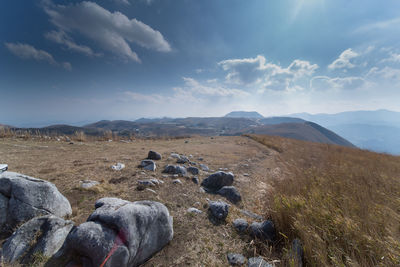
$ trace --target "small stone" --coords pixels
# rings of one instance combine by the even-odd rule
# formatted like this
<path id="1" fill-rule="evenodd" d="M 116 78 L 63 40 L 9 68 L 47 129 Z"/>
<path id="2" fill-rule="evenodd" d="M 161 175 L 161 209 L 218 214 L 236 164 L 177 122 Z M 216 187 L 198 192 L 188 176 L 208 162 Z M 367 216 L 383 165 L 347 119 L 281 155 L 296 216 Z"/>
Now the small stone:
<path id="1" fill-rule="evenodd" d="M 210 170 L 208 166 L 204 164 L 199 164 L 200 168 L 204 171 L 209 171 Z"/>
<path id="2" fill-rule="evenodd" d="M 216 193 L 222 196 L 223 196 L 233 203 L 235 204 L 241 201 L 241 196 L 237 189 L 233 186 L 224 186 Z"/>
<path id="3" fill-rule="evenodd" d="M 137 189 L 139 190 L 143 190 L 148 187 L 153 187 L 156 185 L 150 180 L 138 180 L 138 182 Z"/>
<path id="4" fill-rule="evenodd" d="M 164 168 L 163 173 L 173 174 L 177 174 L 180 175 L 185 176 L 187 175 L 187 171 L 185 167 L 177 165 L 168 165 Z"/>
<path id="5" fill-rule="evenodd" d="M 118 171 L 119 171 L 125 168 L 125 164 L 121 163 L 117 163 L 116 165 L 111 166 L 112 169 Z"/>
<path id="6" fill-rule="evenodd" d="M 149 151 L 148 154 L 148 155 L 147 159 L 152 160 L 161 160 L 162 158 L 161 154 L 157 152 L 153 151 Z"/>
<path id="7" fill-rule="evenodd" d="M 237 231 L 241 233 L 246 231 L 249 225 L 247 221 L 245 219 L 239 218 L 240 219 L 236 219 L 233 221 L 233 225 Z"/>
<path id="8" fill-rule="evenodd" d="M 243 255 L 234 253 L 228 253 L 227 256 L 228 261 L 230 265 L 235 266 L 242 266 L 245 262 L 245 257 Z"/>
<path id="9" fill-rule="evenodd" d="M 175 179 L 171 182 L 174 184 L 183 184 L 180 179 Z"/>
<path id="10" fill-rule="evenodd" d="M 192 182 L 196 184 L 199 184 L 199 180 L 197 176 L 193 176 L 195 177 L 192 177 Z"/>
<path id="11" fill-rule="evenodd" d="M 187 171 L 192 174 L 194 175 L 198 175 L 199 173 L 199 169 L 195 167 L 190 166 L 190 167 L 187 168 Z"/>
<path id="12" fill-rule="evenodd" d="M 140 166 L 145 170 L 151 171 L 155 171 L 156 169 L 156 165 L 154 161 L 152 160 L 142 160 Z"/>
<path id="13" fill-rule="evenodd" d="M 259 257 L 248 258 L 248 267 L 272 267 L 274 266 L 266 262 L 263 258 Z"/>
<path id="14" fill-rule="evenodd" d="M 202 211 L 196 208 L 190 207 L 192 208 L 187 209 L 187 212 L 190 213 L 194 213 L 198 214 L 202 213 Z"/>
<path id="15" fill-rule="evenodd" d="M 209 207 L 210 215 L 217 221 L 224 221 L 228 215 L 229 209 L 229 204 L 226 203 L 222 201 L 210 201 L 209 203 Z"/>
<path id="16" fill-rule="evenodd" d="M 84 180 L 82 181 L 80 181 L 80 187 L 84 189 L 88 189 L 100 184 L 98 181 Z"/>

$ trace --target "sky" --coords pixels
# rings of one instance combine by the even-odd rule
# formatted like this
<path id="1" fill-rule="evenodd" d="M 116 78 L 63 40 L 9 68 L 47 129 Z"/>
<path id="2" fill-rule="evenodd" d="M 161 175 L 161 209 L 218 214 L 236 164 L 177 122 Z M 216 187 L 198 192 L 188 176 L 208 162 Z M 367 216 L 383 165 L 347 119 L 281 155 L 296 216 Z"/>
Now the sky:
<path id="1" fill-rule="evenodd" d="M 58 0 L 0 0 L 0 123 L 18 126 L 42 126 L 54 123 L 80 124 L 105 119 L 132 120 L 143 117 L 222 116 L 233 110 L 257 111 L 266 117 L 302 112 L 315 113 L 334 113 L 344 111 L 386 109 L 400 111 L 400 0 L 367 1 L 363 0 L 200 0 L 102 0 L 98 1 Z"/>

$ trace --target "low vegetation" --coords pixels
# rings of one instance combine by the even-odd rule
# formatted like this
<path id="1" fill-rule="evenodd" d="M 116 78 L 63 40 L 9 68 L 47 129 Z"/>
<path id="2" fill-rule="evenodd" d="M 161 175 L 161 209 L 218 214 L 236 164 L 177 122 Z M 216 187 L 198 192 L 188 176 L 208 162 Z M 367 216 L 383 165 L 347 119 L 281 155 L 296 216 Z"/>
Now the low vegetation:
<path id="1" fill-rule="evenodd" d="M 306 263 L 310 266 L 400 266 L 400 157 L 338 146 L 304 142 L 278 137 L 258 135 L 248 135 L 253 139 L 279 152 L 278 158 L 286 172 L 287 176 L 283 179 L 275 179 L 273 183 L 274 191 L 267 195 L 267 216 L 271 217 L 279 230 L 284 251 L 290 251 L 290 241 L 296 238 L 300 238 L 304 246 Z"/>

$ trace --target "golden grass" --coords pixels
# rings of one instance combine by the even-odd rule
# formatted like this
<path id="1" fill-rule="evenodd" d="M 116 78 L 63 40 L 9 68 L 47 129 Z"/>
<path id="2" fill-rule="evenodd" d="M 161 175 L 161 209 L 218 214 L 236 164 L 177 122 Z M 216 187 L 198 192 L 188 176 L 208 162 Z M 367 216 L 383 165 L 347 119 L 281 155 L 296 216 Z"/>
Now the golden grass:
<path id="1" fill-rule="evenodd" d="M 289 251 L 290 241 L 295 238 L 300 238 L 304 244 L 306 263 L 311 266 L 400 266 L 400 157 L 393 156 L 338 146 L 305 142 L 277 137 L 256 135 L 250 135 L 251 138 L 277 151 L 281 152 L 278 157 L 290 175 L 284 179 L 276 179 L 273 185 L 275 193 L 267 195 L 267 216 L 271 216 L 281 234 L 284 250 Z"/>

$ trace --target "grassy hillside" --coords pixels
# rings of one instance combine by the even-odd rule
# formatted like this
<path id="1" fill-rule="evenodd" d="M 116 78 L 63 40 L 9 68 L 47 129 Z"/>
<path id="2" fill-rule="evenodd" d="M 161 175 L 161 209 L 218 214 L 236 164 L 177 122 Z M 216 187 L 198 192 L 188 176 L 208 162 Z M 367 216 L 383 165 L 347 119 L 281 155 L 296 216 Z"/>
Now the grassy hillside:
<path id="1" fill-rule="evenodd" d="M 286 174 L 285 179 L 276 179 L 273 183 L 273 193 L 266 195 L 267 215 L 272 217 L 281 233 L 282 243 L 288 248 L 290 241 L 294 238 L 300 238 L 304 245 L 307 264 L 311 266 L 400 266 L 400 157 L 393 156 L 337 146 L 311 143 L 277 137 L 257 135 L 250 135 L 251 138 L 275 150 L 280 151 L 279 159 Z"/>

